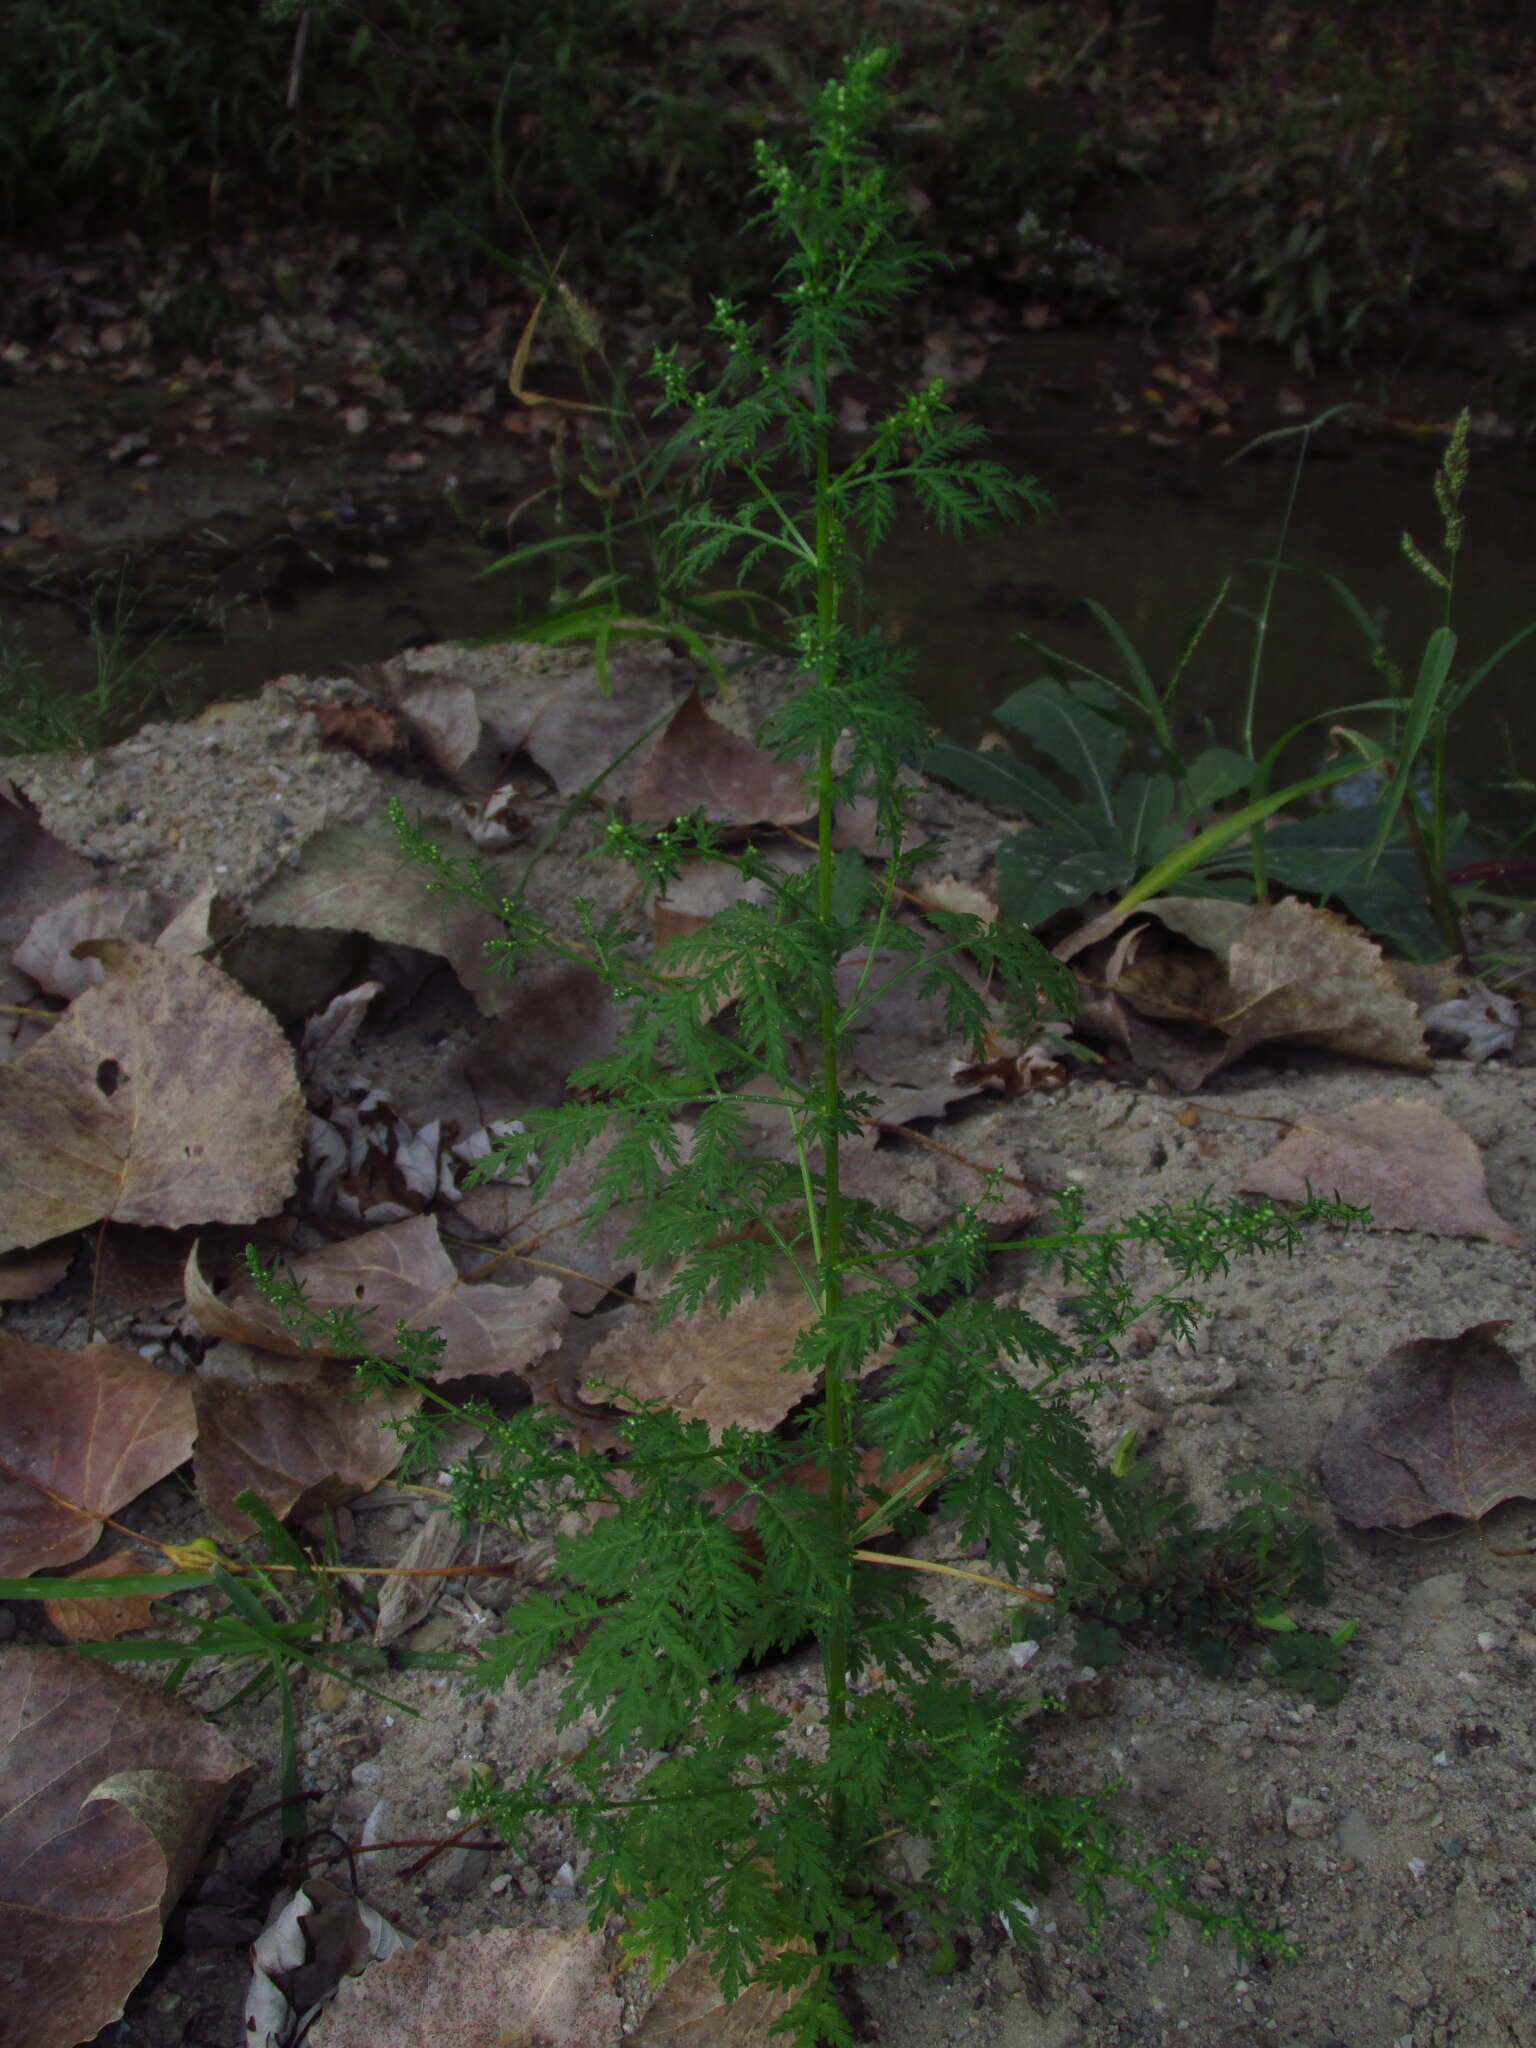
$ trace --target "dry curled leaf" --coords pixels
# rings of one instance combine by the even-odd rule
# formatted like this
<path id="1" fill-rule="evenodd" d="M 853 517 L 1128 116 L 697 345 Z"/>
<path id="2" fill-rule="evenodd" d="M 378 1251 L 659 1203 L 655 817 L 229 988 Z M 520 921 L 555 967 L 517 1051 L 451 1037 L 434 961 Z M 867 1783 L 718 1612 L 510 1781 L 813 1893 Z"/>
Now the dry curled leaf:
<path id="1" fill-rule="evenodd" d="M 45 1244 L 28 1250 L 0 1254 L 0 1303 L 31 1300 L 47 1292 L 65 1277 L 73 1261 L 77 1241 L 70 1237 L 59 1244 Z"/>
<path id="2" fill-rule="evenodd" d="M 301 849 L 297 867 L 286 869 L 262 890 L 249 911 L 251 925 L 349 933 L 360 930 L 388 944 L 411 947 L 444 958 L 485 1015 L 497 1014 L 511 1002 L 512 981 L 495 971 L 485 949 L 502 931 L 489 911 L 455 897 L 432 893 L 426 870 L 406 857 L 388 823 L 372 822 L 364 825 L 332 824 L 313 835 Z M 450 857 L 466 857 L 475 851 L 461 836 L 438 830 L 433 835 Z"/>
<path id="3" fill-rule="evenodd" d="M 68 1650 L 28 1646 L 9 1649 L 0 1664 L 0 2041 L 7 2048 L 73 2048 L 119 2017 L 128 1994 L 157 1955 L 163 1920 L 185 1886 L 244 1761 L 224 1738 L 177 1701 Z"/>
<path id="4" fill-rule="evenodd" d="M 274 1020 L 225 975 L 204 960 L 112 939 L 87 945 L 106 970 L 104 984 L 81 995 L 48 1037 L 0 1069 L 0 1153 L 8 1162 L 0 1190 L 0 1250 L 28 1247 L 102 1219 L 173 1227 L 210 1221 L 253 1222 L 279 1209 L 294 1185 L 304 1113 L 290 1048 Z"/>
<path id="5" fill-rule="evenodd" d="M 662 648 L 637 643 L 616 648 L 609 660 L 610 689 L 592 665 L 561 676 L 532 673 L 511 654 L 512 670 L 476 690 L 482 723 L 506 753 L 525 752 L 564 795 L 603 777 L 601 796 L 615 800 L 627 794 L 639 768 L 640 754 L 623 755 L 661 727 L 676 699 L 670 655 Z"/>
<path id="6" fill-rule="evenodd" d="M 87 940 L 123 939 L 153 942 L 162 932 L 175 909 L 170 898 L 142 889 L 105 886 L 86 889 L 41 913 L 30 925 L 25 937 L 12 953 L 12 962 L 51 994 L 71 1000 L 103 981 L 103 969 L 98 959 L 73 950 Z"/>
<path id="7" fill-rule="evenodd" d="M 463 783 L 466 769 L 472 764 L 481 740 L 481 721 L 475 692 L 469 684 L 440 677 L 423 679 L 398 699 L 398 711 L 442 776 Z"/>
<path id="8" fill-rule="evenodd" d="M 380 1960 L 415 1945 L 354 1894 L 321 1877 L 310 1876 L 302 1887 L 280 1898 L 251 1948 L 252 1978 L 245 2009 L 244 2048 L 283 2048 L 305 2038 L 305 2029 L 345 1978 L 361 1973 L 372 1960 Z"/>
<path id="9" fill-rule="evenodd" d="M 0 953 L 9 953 L 38 916 L 92 885 L 96 878 L 90 862 L 42 828 L 35 809 L 8 780 L 0 779 Z"/>
<path id="10" fill-rule="evenodd" d="M 364 1342 L 385 1347 L 396 1321 L 439 1331 L 443 1346 L 435 1377 L 441 1381 L 468 1375 L 523 1371 L 558 1345 L 567 1316 L 556 1279 L 541 1275 L 522 1287 L 463 1281 L 446 1253 L 433 1219 L 420 1216 L 307 1254 L 292 1263 L 313 1309 L 354 1308 L 365 1302 L 373 1311 L 363 1325 Z M 241 1335 L 243 1340 L 281 1351 L 293 1342 L 277 1311 L 246 1281 L 239 1282 L 221 1309 L 242 1319 L 243 1330 L 271 1332 L 270 1337 Z"/>
<path id="11" fill-rule="evenodd" d="M 101 1344 L 78 1350 L 37 1345 L 0 1330 L 0 1576 L 18 1576 L 73 1562 L 90 1552 L 101 1534 L 101 1517 L 110 1515 L 187 1460 L 196 1433 L 189 1384 L 120 1346 Z"/>
<path id="12" fill-rule="evenodd" d="M 1482 1160 L 1474 1141 L 1435 1103 L 1402 1098 L 1369 1101 L 1340 1116 L 1313 1115 L 1295 1126 L 1267 1158 L 1248 1170 L 1239 1184 L 1240 1191 L 1300 1202 L 1310 1190 L 1370 1208 L 1373 1228 L 1409 1230 L 1450 1237 L 1476 1237 L 1517 1248 L 1521 1238 L 1493 1209 L 1487 1198 Z"/>
<path id="13" fill-rule="evenodd" d="M 1292 897 L 1273 904 L 1242 905 L 1219 899 L 1155 898 L 1138 907 L 1133 924 L 1112 912 L 1084 928 L 1057 949 L 1059 958 L 1076 958 L 1093 996 L 1079 1014 L 1079 1028 L 1096 1028 L 1123 1042 L 1138 1062 L 1183 1089 L 1197 1088 L 1213 1073 L 1260 1044 L 1283 1038 L 1423 1072 L 1431 1064 L 1416 1011 L 1388 969 L 1379 948 L 1345 918 Z M 1167 933 L 1191 942 L 1180 946 Z"/>
<path id="14" fill-rule="evenodd" d="M 1367 1395 L 1336 1422 L 1325 1441 L 1320 1459 L 1325 1488 L 1340 1517 L 1358 1527 L 1408 1528 L 1443 1514 L 1479 1520 L 1505 1499 L 1536 1499 L 1536 1394 L 1523 1384 L 1517 1362 L 1497 1339 L 1507 1324 L 1490 1320 L 1449 1339 L 1420 1338 L 1393 1348 L 1367 1376 Z"/>

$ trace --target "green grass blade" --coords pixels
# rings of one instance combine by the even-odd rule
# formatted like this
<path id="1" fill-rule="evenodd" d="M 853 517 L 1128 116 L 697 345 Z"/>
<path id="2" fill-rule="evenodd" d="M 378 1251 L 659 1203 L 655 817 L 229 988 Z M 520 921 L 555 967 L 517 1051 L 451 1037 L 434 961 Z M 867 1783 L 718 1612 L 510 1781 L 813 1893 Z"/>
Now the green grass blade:
<path id="1" fill-rule="evenodd" d="M 235 1497 L 235 1505 L 256 1527 L 271 1547 L 275 1562 L 288 1565 L 306 1575 L 313 1571 L 312 1563 L 294 1536 L 253 1489 L 245 1489 Z"/>
<path id="2" fill-rule="evenodd" d="M 97 1599 L 122 1596 L 158 1598 L 185 1591 L 209 1589 L 216 1582 L 210 1573 L 132 1574 L 114 1578 L 70 1579 L 34 1578 L 0 1579 L 0 1600 Z"/>
<path id="3" fill-rule="evenodd" d="M 305 1818 L 296 1739 L 297 1717 L 291 1681 L 285 1662 L 279 1654 L 273 1653 L 272 1668 L 279 1695 L 279 1734 L 278 1769 L 281 1803 L 281 1830 L 286 1840 L 295 1841 L 305 1833 Z"/>
<path id="4" fill-rule="evenodd" d="M 1202 862 L 1284 806 L 1360 772 L 1355 762 L 1345 762 L 1254 802 L 1221 819 L 1185 843 L 1153 867 L 1116 903 L 1110 915 L 1122 916 L 1153 896 L 1161 894 L 1200 866 Z"/>
<path id="5" fill-rule="evenodd" d="M 1503 660 L 1510 653 L 1532 633 L 1536 631 L 1536 621 L 1532 621 L 1512 635 L 1492 654 L 1474 668 L 1462 683 L 1450 695 L 1447 707 L 1448 713 L 1457 710 L 1480 684 Z"/>
<path id="6" fill-rule="evenodd" d="M 1330 572 L 1320 572 L 1324 581 L 1331 587 L 1362 632 L 1372 649 L 1380 648 L 1383 644 L 1383 636 L 1379 626 L 1350 588 L 1339 578 Z"/>
<path id="7" fill-rule="evenodd" d="M 1224 577 L 1213 599 L 1188 630 L 1178 652 L 1169 682 L 1159 700 L 1159 712 L 1164 712 L 1173 698 L 1187 666 L 1209 626 L 1225 604 L 1231 589 L 1232 577 Z M 1171 747 L 1171 735 L 1162 742 Z M 1166 720 L 1162 726 L 1166 732 Z"/>
<path id="8" fill-rule="evenodd" d="M 594 530 L 553 536 L 541 541 L 529 543 L 493 561 L 477 572 L 477 580 L 546 556 L 602 545 L 611 536 L 653 521 L 662 514 L 664 507 L 647 509 L 600 531 Z"/>
<path id="9" fill-rule="evenodd" d="M 1427 641 L 1409 704 L 1408 712 L 1391 783 L 1384 797 L 1381 822 L 1367 857 L 1367 868 L 1375 864 L 1392 829 L 1398 809 L 1408 789 L 1417 760 L 1431 730 L 1443 698 L 1457 642 L 1456 634 L 1444 626 L 1433 629 Z"/>
<path id="10" fill-rule="evenodd" d="M 1107 607 L 1095 599 L 1087 599 L 1084 606 L 1100 623 L 1113 641 L 1132 683 L 1135 698 L 1141 710 L 1153 726 L 1159 745 L 1167 746 L 1168 738 L 1162 700 L 1137 649 Z"/>

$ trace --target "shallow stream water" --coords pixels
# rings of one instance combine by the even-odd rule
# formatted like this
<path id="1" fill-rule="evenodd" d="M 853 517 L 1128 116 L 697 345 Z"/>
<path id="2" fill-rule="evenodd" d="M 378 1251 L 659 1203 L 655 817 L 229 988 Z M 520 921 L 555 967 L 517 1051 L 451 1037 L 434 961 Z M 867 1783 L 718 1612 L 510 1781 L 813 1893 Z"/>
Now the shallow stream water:
<path id="1" fill-rule="evenodd" d="M 1174 705 L 1174 728 L 1192 744 L 1240 744 L 1267 559 L 1275 554 L 1295 473 L 1296 440 L 1280 441 L 1230 461 L 1222 444 L 1165 449 L 1052 435 L 1049 453 L 1004 426 L 1003 447 L 1013 467 L 1038 473 L 1054 502 L 1046 516 L 975 539 L 950 540 L 909 510 L 870 569 L 865 614 L 912 657 L 912 684 L 935 719 L 951 736 L 974 744 L 1010 692 L 1045 671 L 1021 632 L 1124 681 L 1121 657 L 1082 601 L 1094 597 L 1114 615 L 1160 689 L 1169 679 L 1184 637 L 1230 575 L 1230 594 L 1191 658 Z M 155 656 L 185 704 L 250 693 L 272 676 L 382 659 L 406 645 L 495 635 L 546 606 L 549 583 L 534 574 L 481 576 L 494 552 L 494 517 L 479 528 L 444 499 L 423 498 L 382 537 L 366 504 L 353 513 L 344 488 L 290 529 L 243 474 L 201 479 L 181 532 L 154 536 L 157 556 L 206 554 L 205 583 L 216 597 L 269 557 L 271 588 L 225 606 L 220 636 L 164 647 Z M 1329 429 L 1313 442 L 1303 469 L 1261 653 L 1254 730 L 1261 745 L 1308 716 L 1385 694 L 1362 635 L 1320 571 L 1344 582 L 1381 625 L 1410 682 L 1442 601 L 1402 557 L 1403 528 L 1439 560 L 1442 526 L 1432 493 L 1442 436 L 1353 436 Z M 1474 443 L 1455 607 L 1459 669 L 1476 664 L 1536 615 L 1536 462 L 1525 447 Z M 1460 798 L 1495 843 L 1520 833 L 1531 808 L 1526 794 L 1508 785 L 1536 774 L 1536 634 L 1475 696 L 1460 723 L 1452 762 Z M 88 685 L 94 663 L 77 609 L 8 601 L 0 590 L 0 615 L 68 688 Z M 1327 726 L 1320 724 L 1286 764 L 1297 775 L 1324 757 Z"/>

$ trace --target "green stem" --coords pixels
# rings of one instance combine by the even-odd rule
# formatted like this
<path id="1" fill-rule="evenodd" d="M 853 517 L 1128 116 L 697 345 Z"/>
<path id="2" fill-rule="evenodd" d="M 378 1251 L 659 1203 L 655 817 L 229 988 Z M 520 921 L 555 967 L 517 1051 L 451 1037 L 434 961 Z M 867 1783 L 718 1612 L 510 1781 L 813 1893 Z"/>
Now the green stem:
<path id="1" fill-rule="evenodd" d="M 831 732 L 820 741 L 817 764 L 818 827 L 817 916 L 829 950 L 823 964 L 819 1013 L 823 1170 L 820 1258 L 820 1306 L 823 1317 L 834 1316 L 842 1300 L 843 1224 L 839 1142 L 836 1127 L 840 1096 L 841 1019 L 831 938 L 833 927 L 833 828 L 835 783 Z M 848 1389 L 840 1367 L 829 1359 L 825 1374 L 823 1426 L 830 1517 L 846 1559 L 843 1598 L 829 1620 L 822 1648 L 829 1739 L 834 1741 L 847 1720 L 850 1653 L 849 1622 L 853 1573 L 848 1456 Z M 813 366 L 816 420 L 816 518 L 817 614 L 821 640 L 819 686 L 826 690 L 834 680 L 836 656 L 833 641 L 839 610 L 826 419 L 825 362 L 818 346 Z M 846 1850 L 847 1814 L 843 1794 L 831 1795 L 829 1818 L 837 1856 Z"/>

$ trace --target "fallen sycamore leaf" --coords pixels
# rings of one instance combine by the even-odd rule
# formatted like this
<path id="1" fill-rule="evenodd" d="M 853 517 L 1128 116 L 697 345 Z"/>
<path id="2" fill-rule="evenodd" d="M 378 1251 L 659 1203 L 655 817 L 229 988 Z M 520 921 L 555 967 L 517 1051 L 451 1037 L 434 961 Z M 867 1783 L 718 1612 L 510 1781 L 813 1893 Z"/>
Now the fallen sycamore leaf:
<path id="1" fill-rule="evenodd" d="M 75 1254 L 76 1242 L 72 1237 L 59 1244 L 44 1244 L 28 1250 L 0 1254 L 0 1303 L 32 1300 L 48 1291 L 66 1276 Z"/>
<path id="2" fill-rule="evenodd" d="M 300 1257 L 292 1263 L 311 1306 L 320 1312 L 367 1303 L 373 1312 L 362 1325 L 365 1344 L 386 1348 L 396 1321 L 439 1331 L 444 1343 L 435 1377 L 440 1381 L 476 1374 L 520 1372 L 557 1347 L 567 1316 L 556 1279 L 543 1275 L 522 1286 L 463 1281 L 446 1253 L 432 1217 L 415 1217 Z M 294 1338 L 275 1309 L 244 1279 L 225 1301 L 209 1306 L 206 1289 L 187 1297 L 202 1328 L 295 1356 Z M 351 1356 L 332 1347 L 322 1355 Z"/>
<path id="3" fill-rule="evenodd" d="M 753 1984 L 734 2001 L 726 2001 L 704 1953 L 696 1948 L 670 1973 L 639 2025 L 628 2038 L 637 2048 L 773 2048 L 783 2035 L 771 2033 L 774 2025 L 791 2006 L 795 1993 L 767 1984 Z M 809 1943 L 797 1942 L 789 1945 L 798 1952 L 813 1953 Z"/>
<path id="4" fill-rule="evenodd" d="M 1290 896 L 1274 904 L 1242 905 L 1220 899 L 1152 898 L 1133 913 L 1134 922 L 1112 912 L 1083 928 L 1057 949 L 1058 957 L 1076 959 L 1093 998 L 1079 1011 L 1079 1028 L 1096 1028 L 1122 1042 L 1138 1062 L 1184 1089 L 1198 1088 L 1211 1074 L 1260 1044 L 1283 1038 L 1422 1071 L 1432 1066 L 1417 1013 L 1387 967 L 1379 948 L 1345 918 Z M 1170 932 L 1191 942 L 1187 947 L 1169 943 Z M 1156 918 L 1161 933 L 1144 922 Z"/>
<path id="5" fill-rule="evenodd" d="M 622 2004 L 612 1988 L 601 1936 L 509 1927 L 419 1946 L 371 1965 L 362 1976 L 345 1979 L 310 2034 L 311 2048 L 470 2048 L 620 2048 Z"/>
<path id="6" fill-rule="evenodd" d="M 9 953 L 39 915 L 94 884 L 96 874 L 90 862 L 42 828 L 35 809 L 9 780 L 0 777 L 0 953 Z"/>
<path id="7" fill-rule="evenodd" d="M 201 960 L 125 940 L 88 942 L 105 969 L 105 983 L 81 995 L 49 1036 L 0 1069 L 0 1154 L 8 1163 L 0 1189 L 0 1251 L 29 1247 L 101 1219 L 169 1226 L 212 1221 L 253 1222 L 279 1209 L 293 1188 L 305 1115 L 292 1053 L 274 1019 L 218 969 Z"/>
<path id="8" fill-rule="evenodd" d="M 101 1534 L 101 1518 L 112 1514 L 185 1461 L 191 1453 L 195 1429 L 189 1384 L 119 1346 L 100 1344 L 78 1350 L 37 1345 L 0 1330 L 0 1576 L 18 1576 L 74 1562 L 92 1549 Z"/>
<path id="9" fill-rule="evenodd" d="M 1336 1422 L 1322 1445 L 1321 1466 L 1325 1488 L 1340 1517 L 1357 1527 L 1407 1528 L 1444 1514 L 1478 1521 L 1505 1499 L 1536 1499 L 1536 1394 L 1523 1384 L 1517 1362 L 1497 1339 L 1507 1324 L 1490 1320 L 1449 1339 L 1420 1338 L 1393 1348 L 1367 1376 L 1367 1395 Z"/>
<path id="10" fill-rule="evenodd" d="M 109 1583 L 113 1578 L 170 1569 L 152 1554 L 125 1547 L 69 1576 L 72 1581 L 105 1580 L 102 1599 L 70 1598 L 45 1600 L 42 1607 L 50 1624 L 70 1641 L 111 1641 L 127 1633 L 150 1627 L 153 1619 L 153 1600 L 147 1595 L 112 1594 Z"/>
<path id="11" fill-rule="evenodd" d="M 795 823 L 807 820 L 816 806 L 808 797 L 805 771 L 737 734 L 708 714 L 696 689 L 683 700 L 649 757 L 630 795 L 631 815 L 640 822 L 665 822 L 700 809 L 711 819 L 730 826 Z"/>
<path id="12" fill-rule="evenodd" d="M 197 1421 L 196 1492 L 222 1526 L 239 1536 L 250 1535 L 253 1525 L 235 1502 L 242 1490 L 253 1489 L 277 1517 L 344 1503 L 371 1489 L 394 1470 L 404 1452 L 400 1438 L 388 1425 L 419 1405 L 410 1394 L 373 1394 L 360 1401 L 349 1369 L 313 1359 L 286 1359 L 225 1339 L 203 1358 L 192 1385 Z"/>
<path id="13" fill-rule="evenodd" d="M 584 1376 L 588 1383 L 603 1383 L 592 1398 L 610 1398 L 605 1389 L 618 1388 L 633 1399 L 662 1403 L 685 1420 L 703 1419 L 716 1439 L 731 1423 L 756 1431 L 772 1431 L 798 1402 L 814 1391 L 820 1375 L 785 1368 L 798 1336 L 816 1321 L 816 1308 L 801 1288 L 783 1287 L 744 1300 L 723 1317 L 709 1309 L 656 1326 L 631 1324 L 602 1339 L 588 1354 Z M 892 1354 L 885 1345 L 861 1362 L 861 1373 L 872 1370 Z"/>
<path id="14" fill-rule="evenodd" d="M 1373 1228 L 1417 1231 L 1440 1236 L 1480 1238 L 1517 1248 L 1519 1234 L 1494 1211 L 1487 1198 L 1482 1160 L 1474 1141 L 1433 1102 L 1382 1098 L 1364 1103 L 1340 1116 L 1313 1115 L 1287 1133 L 1272 1153 L 1245 1173 L 1238 1191 L 1294 1201 L 1305 1200 L 1308 1189 L 1370 1208 Z"/>
<path id="15" fill-rule="evenodd" d="M 512 980 L 496 972 L 484 948 L 501 933 L 491 913 L 462 899 L 431 892 L 427 871 L 406 857 L 388 823 L 374 822 L 360 825 L 336 824 L 318 831 L 301 848 L 298 867 L 285 870 L 262 890 L 249 911 L 252 926 L 366 933 L 382 942 L 414 948 L 444 958 L 485 1015 L 495 1015 L 511 1001 Z M 438 827 L 433 835 L 448 856 L 465 857 L 475 852 L 469 841 Z"/>
<path id="16" fill-rule="evenodd" d="M 0 2041 L 19 2048 L 74 2048 L 114 2020 L 159 1949 L 163 1920 L 185 1887 L 244 1760 L 223 1737 L 178 1702 L 71 1651 L 29 1646 L 9 1649 L 0 1664 Z"/>

